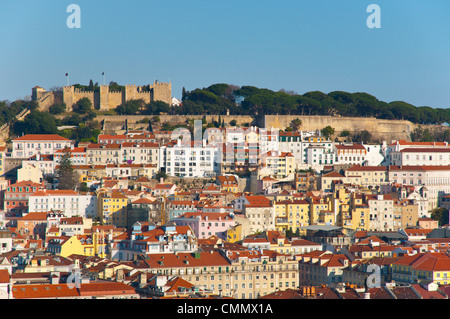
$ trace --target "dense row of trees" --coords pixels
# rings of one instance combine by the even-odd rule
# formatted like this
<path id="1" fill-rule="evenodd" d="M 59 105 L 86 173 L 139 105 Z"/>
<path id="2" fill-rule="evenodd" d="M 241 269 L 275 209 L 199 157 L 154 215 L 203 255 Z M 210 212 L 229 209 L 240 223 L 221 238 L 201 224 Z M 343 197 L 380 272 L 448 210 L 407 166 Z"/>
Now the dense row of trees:
<path id="1" fill-rule="evenodd" d="M 61 119 L 57 118 L 52 114 L 47 112 L 42 112 L 37 110 L 33 110 L 25 117 L 23 121 L 18 121 L 12 122 L 11 129 L 11 133 L 17 136 L 21 136 L 23 134 L 58 134 L 62 136 L 73 140 L 77 142 L 84 141 L 89 141 L 96 142 L 98 136 L 101 132 L 101 126 L 95 119 L 95 113 L 90 113 L 81 115 L 76 113 L 67 116 Z M 74 126 L 74 128 L 68 128 L 60 131 L 57 126 Z"/>
<path id="2" fill-rule="evenodd" d="M 450 141 L 450 128 L 444 128 L 444 127 L 432 129 L 426 128 L 419 126 L 410 133 L 411 140 L 415 142 L 422 142 L 445 141 Z"/>
<path id="3" fill-rule="evenodd" d="M 119 114 L 127 115 L 142 114 L 146 115 L 173 114 L 187 115 L 192 114 L 212 114 L 216 115 L 229 113 L 239 115 L 271 115 L 275 114 L 286 115 L 323 115 L 361 117 L 373 117 L 383 119 L 407 120 L 419 124 L 439 124 L 450 121 L 450 109 L 436 108 L 425 106 L 418 107 L 402 101 L 384 102 L 369 94 L 362 92 L 352 93 L 341 91 L 334 91 L 327 94 L 319 91 L 313 91 L 302 94 L 291 91 L 282 90 L 276 91 L 264 88 L 259 88 L 252 86 L 239 86 L 222 83 L 217 83 L 205 88 L 198 88 L 191 91 L 182 90 L 182 106 L 173 107 L 161 101 L 152 102 L 147 104 L 141 100 L 128 101 L 119 106 L 114 110 Z M 94 91 L 99 90 L 98 82 L 94 84 L 91 79 L 88 85 L 74 84 L 75 87 L 83 90 Z M 111 91 L 123 91 L 125 87 L 112 81 L 108 84 Z M 55 109 L 55 114 L 62 108 Z M 144 91 L 150 87 L 143 87 Z"/>
<path id="4" fill-rule="evenodd" d="M 0 125 L 2 125 L 6 123 L 10 123 L 14 120 L 15 116 L 23 110 L 25 109 L 32 110 L 36 110 L 38 106 L 38 105 L 35 101 L 23 100 L 17 100 L 13 102 L 4 101 L 0 101 Z"/>
<path id="5" fill-rule="evenodd" d="M 145 101 L 141 99 L 134 100 L 130 100 L 116 107 L 115 110 L 118 114 L 125 115 L 153 115 L 168 114 L 172 111 L 170 105 L 162 101 L 153 101 L 149 103 L 145 103 Z"/>
<path id="6" fill-rule="evenodd" d="M 234 85 L 222 84 L 215 84 L 206 88 L 198 89 L 188 92 L 183 88 L 182 100 L 183 105 L 175 109 L 175 114 L 224 114 L 228 111 L 232 114 L 274 114 L 297 115 L 328 115 L 373 117 L 383 119 L 408 120 L 414 123 L 429 124 L 440 124 L 444 122 L 450 122 L 450 109 L 442 109 L 423 106 L 418 107 L 402 101 L 384 102 L 367 93 L 351 93 L 340 91 L 336 91 L 326 94 L 319 91 L 308 92 L 301 95 L 294 92 L 288 92 L 281 90 L 276 92 L 268 89 L 263 89 L 252 86 L 246 86 L 238 87 Z"/>

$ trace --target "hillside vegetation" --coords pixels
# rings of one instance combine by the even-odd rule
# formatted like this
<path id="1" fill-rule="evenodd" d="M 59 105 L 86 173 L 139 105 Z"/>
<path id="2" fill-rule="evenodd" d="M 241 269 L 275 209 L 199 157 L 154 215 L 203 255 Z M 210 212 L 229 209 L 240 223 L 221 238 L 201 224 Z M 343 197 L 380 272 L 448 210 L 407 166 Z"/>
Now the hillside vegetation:
<path id="1" fill-rule="evenodd" d="M 238 86 L 226 84 L 214 84 L 209 87 L 190 91 L 183 90 L 182 100 L 183 105 L 172 112 L 179 114 L 225 114 L 228 110 L 230 114 L 249 115 L 257 114 L 262 115 L 326 115 L 360 117 L 372 117 L 383 119 L 408 120 L 417 124 L 441 124 L 445 122 L 450 122 L 450 109 L 433 108 L 426 106 L 415 106 L 402 101 L 384 102 L 369 94 L 361 92 L 353 93 L 338 91 L 334 91 L 327 94 L 319 91 L 312 91 L 301 95 L 293 92 L 282 91 L 273 91 L 268 89 L 251 86 Z"/>

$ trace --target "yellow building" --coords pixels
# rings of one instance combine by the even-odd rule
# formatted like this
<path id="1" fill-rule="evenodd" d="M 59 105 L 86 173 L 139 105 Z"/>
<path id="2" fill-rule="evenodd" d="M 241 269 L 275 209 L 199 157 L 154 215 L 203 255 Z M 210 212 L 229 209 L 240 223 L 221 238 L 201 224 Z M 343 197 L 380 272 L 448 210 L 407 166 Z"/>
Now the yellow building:
<path id="1" fill-rule="evenodd" d="M 295 173 L 295 158 L 293 154 L 288 152 L 269 151 L 263 155 L 261 160 L 263 165 L 272 171 L 274 178 L 284 178 L 290 175 Z"/>
<path id="2" fill-rule="evenodd" d="M 306 199 L 309 203 L 309 221 L 310 225 L 318 225 L 323 224 L 324 217 L 322 217 L 323 214 L 332 211 L 332 206 L 331 201 L 329 197 L 321 197 L 311 196 Z"/>
<path id="3" fill-rule="evenodd" d="M 280 231 L 267 231 L 266 230 L 265 235 L 270 245 L 270 246 L 269 250 L 274 251 L 281 254 L 290 254 L 292 253 L 291 249 L 292 249 L 291 243 L 288 240 Z"/>
<path id="4" fill-rule="evenodd" d="M 216 182 L 220 187 L 222 191 L 225 191 L 233 193 L 237 193 L 238 191 L 238 182 L 235 176 L 233 175 L 221 175 L 216 177 Z"/>
<path id="5" fill-rule="evenodd" d="M 56 255 L 64 257 L 67 257 L 73 254 L 87 256 L 94 256 L 104 258 L 108 257 L 106 253 L 107 251 L 106 247 L 108 245 L 104 237 L 100 236 L 95 232 L 92 236 L 84 235 L 62 236 L 56 237 L 49 239 L 47 246 L 47 251 Z"/>
<path id="6" fill-rule="evenodd" d="M 127 206 L 129 202 L 128 197 L 119 192 L 102 192 L 98 194 L 98 215 L 102 219 L 104 224 L 110 225 L 114 225 L 118 227 L 127 227 Z"/>
<path id="7" fill-rule="evenodd" d="M 421 253 L 409 256 L 405 256 L 392 264 L 392 279 L 398 282 L 414 283 L 427 282 L 432 282 L 439 285 L 446 285 L 450 283 L 450 260 L 449 256 L 443 253 L 434 253 L 428 252 L 426 253 Z"/>
<path id="8" fill-rule="evenodd" d="M 5 172 L 5 160 L 6 156 L 7 148 L 6 146 L 0 146 L 0 176 L 2 176 Z"/>
<path id="9" fill-rule="evenodd" d="M 242 234 L 242 225 L 240 224 L 238 224 L 231 228 L 226 231 L 227 238 L 227 242 L 234 243 L 239 241 L 243 239 Z"/>
<path id="10" fill-rule="evenodd" d="M 352 206 L 351 217 L 351 225 L 345 227 L 350 228 L 359 231 L 369 230 L 369 216 L 370 210 L 368 205 L 366 204 L 355 204 Z"/>
<path id="11" fill-rule="evenodd" d="M 306 226 L 310 224 L 309 207 L 310 204 L 305 200 L 283 200 L 274 202 L 275 216 L 275 226 L 277 230 L 284 233 L 288 230 L 290 230 L 294 233 L 302 227 Z"/>

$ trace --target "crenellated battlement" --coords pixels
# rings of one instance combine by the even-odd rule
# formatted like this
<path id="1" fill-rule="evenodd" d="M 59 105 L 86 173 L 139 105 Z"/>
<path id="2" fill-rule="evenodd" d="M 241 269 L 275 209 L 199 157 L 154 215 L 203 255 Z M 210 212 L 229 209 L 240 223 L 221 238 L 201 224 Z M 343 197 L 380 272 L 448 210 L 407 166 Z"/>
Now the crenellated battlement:
<path id="1" fill-rule="evenodd" d="M 154 101 L 161 100 L 171 105 L 172 94 L 171 96 L 171 82 L 160 82 L 156 81 L 152 84 L 140 86 L 135 84 L 125 84 L 125 90 L 121 91 L 109 91 L 110 86 L 106 84 L 100 85 L 100 91 L 87 91 L 70 85 L 63 86 L 62 92 L 62 97 L 60 96 L 61 103 L 65 103 L 67 107 L 67 111 L 71 111 L 74 104 L 82 98 L 86 98 L 90 99 L 94 108 L 104 110 L 110 110 L 127 101 L 135 99 L 142 99 L 147 103 Z M 32 98 L 37 101 L 40 109 L 48 108 L 48 103 L 41 105 L 39 99 L 45 90 L 38 87 L 32 89 Z M 50 95 L 56 95 L 56 92 L 46 92 Z"/>
<path id="2" fill-rule="evenodd" d="M 74 93 L 79 93 L 88 94 L 92 94 L 96 91 L 90 91 L 77 88 L 75 88 L 74 91 Z"/>
<path id="3" fill-rule="evenodd" d="M 80 99 L 85 98 L 90 99 L 94 108 L 104 110 L 110 110 L 115 108 L 121 104 L 134 99 L 142 99 L 147 103 L 154 101 L 163 101 L 169 104 L 172 104 L 172 84 L 169 82 L 160 82 L 156 81 L 152 84 L 145 85 L 125 84 L 125 89 L 122 91 L 109 91 L 110 86 L 106 84 L 100 85 L 100 90 L 88 91 L 78 88 L 72 85 L 64 85 L 62 91 L 58 92 L 47 92 L 43 89 L 37 86 L 32 89 L 32 99 L 39 103 L 39 109 L 45 110 L 48 109 L 50 101 L 54 101 L 60 103 L 66 103 L 67 111 L 71 111 L 73 107 Z M 45 94 L 54 98 L 46 98 L 45 104 L 42 98 Z"/>

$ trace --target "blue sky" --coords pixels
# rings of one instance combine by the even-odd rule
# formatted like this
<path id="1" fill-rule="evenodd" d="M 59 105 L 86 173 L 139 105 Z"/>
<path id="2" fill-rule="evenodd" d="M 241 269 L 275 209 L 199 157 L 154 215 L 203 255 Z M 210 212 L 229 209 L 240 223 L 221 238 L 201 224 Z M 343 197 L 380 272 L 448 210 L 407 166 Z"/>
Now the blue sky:
<path id="1" fill-rule="evenodd" d="M 274 90 L 291 90 L 301 94 L 316 90 L 326 93 L 337 90 L 352 92 L 367 92 L 386 102 L 401 100 L 415 105 L 448 108 L 450 104 L 450 0 L 271 0 L 226 0 L 103 1 L 65 0 L 0 0 L 0 100 L 14 100 L 31 94 L 31 88 L 36 85 L 48 88 L 67 84 L 66 71 L 70 74 L 70 83 L 88 84 L 89 79 L 103 84 L 102 71 L 106 76 L 106 81 L 143 85 L 156 81 L 172 81 L 173 96 L 180 98 L 183 86 L 188 90 L 205 87 L 215 83 L 224 83 L 262 87 Z M 66 26 L 67 6 L 73 2 L 81 7 L 81 29 L 71 29 Z M 366 26 L 367 5 L 378 4 L 381 10 L 381 29 L 371 29 Z"/>

